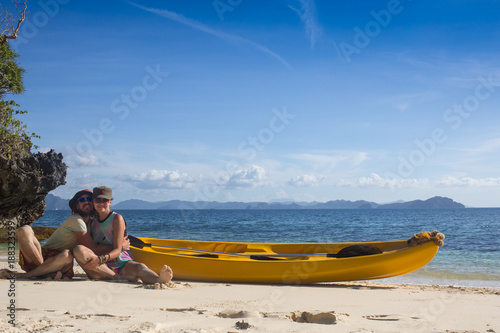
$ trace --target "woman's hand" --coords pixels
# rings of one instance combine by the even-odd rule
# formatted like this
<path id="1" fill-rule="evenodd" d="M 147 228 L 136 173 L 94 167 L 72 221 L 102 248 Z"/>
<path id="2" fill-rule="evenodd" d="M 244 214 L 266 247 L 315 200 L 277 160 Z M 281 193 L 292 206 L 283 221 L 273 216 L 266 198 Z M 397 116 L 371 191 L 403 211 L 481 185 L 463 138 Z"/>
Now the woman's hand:
<path id="1" fill-rule="evenodd" d="M 92 256 L 92 257 L 87 259 L 87 261 L 83 264 L 82 268 L 85 270 L 93 270 L 100 266 L 100 261 L 98 256 Z"/>
<path id="2" fill-rule="evenodd" d="M 129 251 L 130 249 L 130 241 L 128 237 L 128 236 L 127 234 L 124 238 L 122 245 L 122 251 Z"/>

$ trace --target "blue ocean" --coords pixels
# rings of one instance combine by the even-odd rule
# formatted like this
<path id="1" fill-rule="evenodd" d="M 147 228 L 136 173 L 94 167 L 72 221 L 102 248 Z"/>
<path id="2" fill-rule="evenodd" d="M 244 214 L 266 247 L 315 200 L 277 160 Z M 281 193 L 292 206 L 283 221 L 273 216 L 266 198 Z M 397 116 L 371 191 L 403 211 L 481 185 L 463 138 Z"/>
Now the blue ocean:
<path id="1" fill-rule="evenodd" d="M 204 240 L 269 242 L 340 242 L 381 241 L 406 239 L 421 231 L 429 231 L 438 230 L 446 235 L 445 243 L 436 256 L 429 264 L 417 271 L 403 276 L 380 280 L 376 282 L 436 285 L 447 285 L 500 288 L 500 209 L 470 209 L 398 210 L 350 210 L 337 209 L 333 210 L 122 210 L 118 211 L 126 220 L 128 233 L 135 236 L 159 238 Z M 71 213 L 67 211 L 46 211 L 44 216 L 32 225 L 56 227 Z"/>

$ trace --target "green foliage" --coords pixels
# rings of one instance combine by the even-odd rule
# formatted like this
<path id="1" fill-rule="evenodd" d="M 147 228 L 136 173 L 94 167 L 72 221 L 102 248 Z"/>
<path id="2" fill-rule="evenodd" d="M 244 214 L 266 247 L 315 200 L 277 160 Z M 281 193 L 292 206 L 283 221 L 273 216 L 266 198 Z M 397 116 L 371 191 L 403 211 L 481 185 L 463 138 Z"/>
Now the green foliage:
<path id="1" fill-rule="evenodd" d="M 11 100 L 8 101 L 0 101 L 0 153 L 5 157 L 9 159 L 16 157 L 22 157 L 29 153 L 31 148 L 39 148 L 31 142 L 31 138 L 39 138 L 39 136 L 33 133 L 27 131 L 27 126 L 22 123 L 16 116 L 27 113 L 27 111 L 16 109 L 20 106 Z"/>
<path id="2" fill-rule="evenodd" d="M 17 118 L 28 112 L 18 108 L 21 107 L 12 100 L 7 100 L 5 95 L 24 93 L 23 78 L 24 69 L 20 67 L 17 63 L 18 54 L 11 49 L 8 43 L 0 44 L 0 153 L 2 157 L 10 159 L 16 157 L 22 157 L 29 154 L 31 148 L 39 148 L 31 142 L 33 138 L 40 138 L 34 133 L 27 131 L 27 127 L 22 121 Z"/>
<path id="3" fill-rule="evenodd" d="M 19 56 L 16 52 L 11 49 L 9 43 L 0 44 L 0 97 L 3 101 L 4 95 L 9 94 L 20 94 L 24 92 L 23 81 L 23 77 L 24 69 L 19 66 L 16 61 Z"/>

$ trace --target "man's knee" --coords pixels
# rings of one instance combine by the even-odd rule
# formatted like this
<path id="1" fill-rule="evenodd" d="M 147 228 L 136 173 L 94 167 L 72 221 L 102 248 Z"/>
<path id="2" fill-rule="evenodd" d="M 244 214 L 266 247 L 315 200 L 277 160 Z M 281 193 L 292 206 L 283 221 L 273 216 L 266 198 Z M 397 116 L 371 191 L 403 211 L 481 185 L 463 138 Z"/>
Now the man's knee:
<path id="1" fill-rule="evenodd" d="M 69 249 L 66 249 L 62 251 L 61 250 L 60 254 L 66 257 L 73 257 L 73 256 L 71 252 Z"/>
<path id="2" fill-rule="evenodd" d="M 67 249 L 65 249 L 58 255 L 66 262 L 72 262 L 74 257 L 71 251 Z"/>

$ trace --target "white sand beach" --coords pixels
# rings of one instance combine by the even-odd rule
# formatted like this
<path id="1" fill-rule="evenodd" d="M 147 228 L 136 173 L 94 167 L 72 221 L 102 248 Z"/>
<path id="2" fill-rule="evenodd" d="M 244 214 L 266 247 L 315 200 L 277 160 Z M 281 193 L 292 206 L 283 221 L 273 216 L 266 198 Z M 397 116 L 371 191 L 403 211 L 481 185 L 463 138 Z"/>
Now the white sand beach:
<path id="1" fill-rule="evenodd" d="M 3 295 L 0 322 L 0 331 L 5 332 L 247 332 L 443 332 L 500 332 L 500 290 L 495 289 L 433 286 L 399 285 L 388 285 L 369 281 L 298 286 L 253 285 L 175 281 L 169 287 L 115 282 L 89 281 L 78 266 L 75 278 L 70 281 L 34 280 L 0 281 L 0 291 Z M 15 312 L 8 308 L 11 301 L 15 303 Z M 3 261 L 0 268 L 6 268 L 7 264 Z M 15 296 L 9 295 L 9 289 L 14 291 Z"/>

